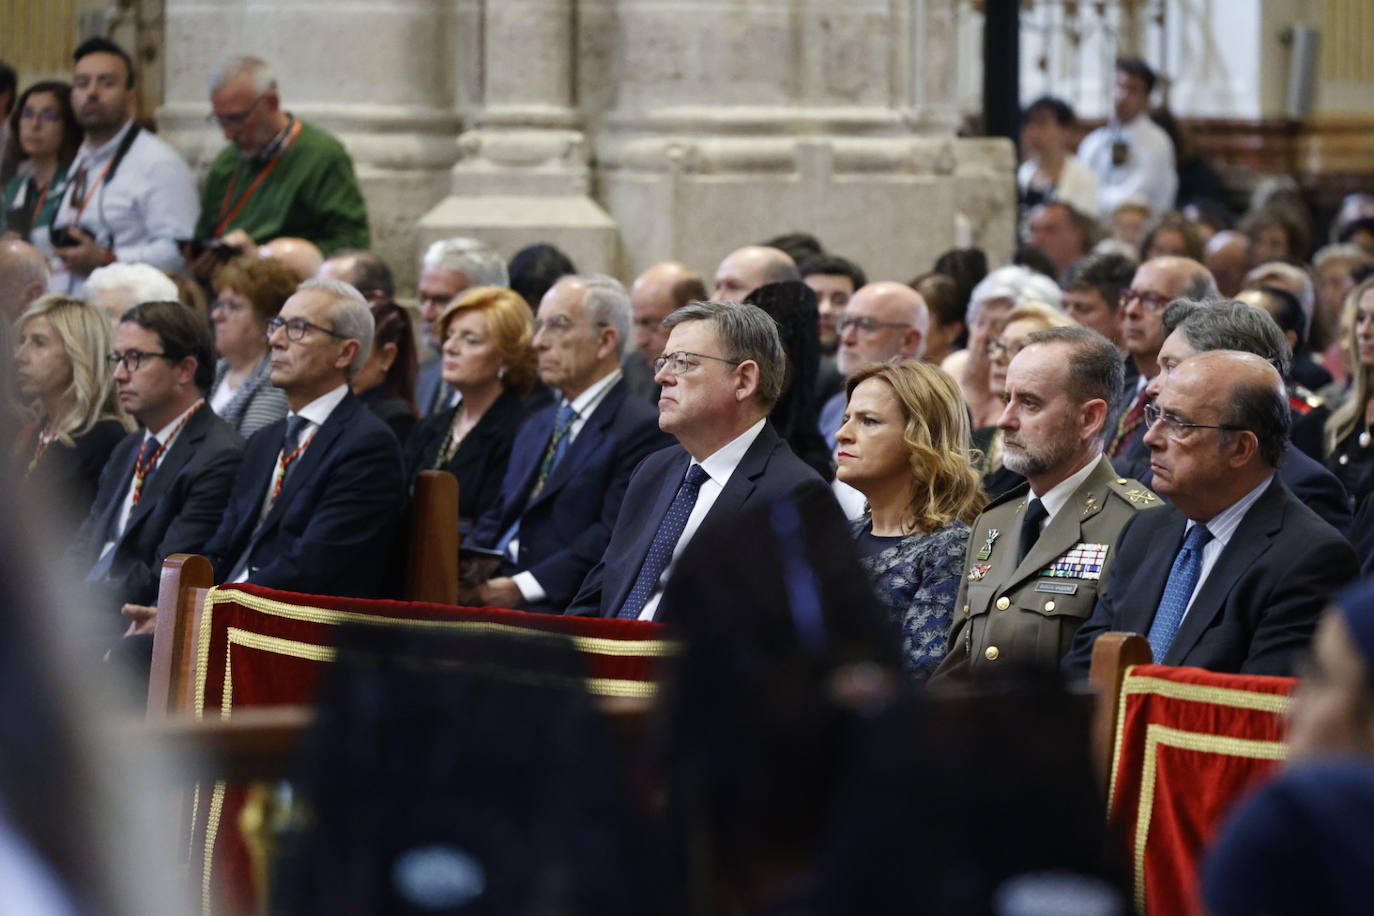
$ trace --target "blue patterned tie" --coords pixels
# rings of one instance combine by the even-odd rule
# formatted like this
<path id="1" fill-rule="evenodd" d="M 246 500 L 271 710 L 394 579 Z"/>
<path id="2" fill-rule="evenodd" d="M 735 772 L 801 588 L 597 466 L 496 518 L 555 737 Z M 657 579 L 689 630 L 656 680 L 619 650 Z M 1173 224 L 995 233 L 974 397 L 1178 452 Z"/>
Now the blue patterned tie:
<path id="1" fill-rule="evenodd" d="M 1200 577 L 1203 547 L 1214 537 L 1204 524 L 1195 524 L 1188 533 L 1175 558 L 1164 592 L 1147 636 L 1156 665 L 1162 663 L 1176 635 Z"/>
<path id="2" fill-rule="evenodd" d="M 710 477 L 699 465 L 693 464 L 688 471 L 658 529 L 643 562 L 629 596 L 616 616 L 621 619 L 637 619 L 653 594 L 663 572 L 667 567 L 696 502 L 701 484 Z"/>

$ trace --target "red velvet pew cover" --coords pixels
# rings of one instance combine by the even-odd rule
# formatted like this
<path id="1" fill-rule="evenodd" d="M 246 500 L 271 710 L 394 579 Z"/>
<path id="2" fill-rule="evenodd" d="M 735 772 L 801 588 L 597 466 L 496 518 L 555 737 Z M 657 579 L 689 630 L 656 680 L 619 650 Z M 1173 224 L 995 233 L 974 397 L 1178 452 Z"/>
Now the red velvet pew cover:
<path id="1" fill-rule="evenodd" d="M 1212 673 L 1201 669 L 1147 665 L 1131 668 L 1123 684 L 1109 797 L 1112 823 L 1131 854 L 1136 912 L 1171 916 L 1203 913 L 1197 870 L 1200 858 L 1234 805 L 1269 777 L 1286 754 L 1283 721 L 1296 680 L 1290 678 Z"/>
<path id="2" fill-rule="evenodd" d="M 198 637 L 194 673 L 194 715 L 230 717 L 234 708 L 310 703 L 316 695 L 323 664 L 333 660 L 333 628 L 345 624 L 381 626 L 434 626 L 476 633 L 496 633 L 540 639 L 547 632 L 567 637 L 586 658 L 590 675 L 585 686 L 594 695 L 614 697 L 651 697 L 655 692 L 658 661 L 675 651 L 661 624 L 526 613 L 503 609 L 352 599 L 298 594 L 245 584 L 219 587 L 208 591 Z M 197 790 L 194 808 L 195 861 L 201 862 L 202 911 L 206 914 L 248 914 L 256 911 L 253 870 L 237 824 L 245 789 L 220 782 L 208 793 Z"/>

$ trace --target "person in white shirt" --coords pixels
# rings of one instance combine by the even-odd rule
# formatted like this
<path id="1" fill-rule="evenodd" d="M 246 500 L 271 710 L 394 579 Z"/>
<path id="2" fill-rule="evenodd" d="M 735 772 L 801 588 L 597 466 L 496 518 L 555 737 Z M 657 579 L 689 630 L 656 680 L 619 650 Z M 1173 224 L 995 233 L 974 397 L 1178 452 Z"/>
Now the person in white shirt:
<path id="1" fill-rule="evenodd" d="M 1149 118 L 1147 111 L 1156 76 L 1149 66 L 1140 58 L 1122 58 L 1117 61 L 1113 94 L 1113 116 L 1108 124 L 1091 132 L 1078 147 L 1078 157 L 1097 178 L 1097 212 L 1100 219 L 1109 220 L 1117 206 L 1133 197 L 1140 197 L 1149 202 L 1155 213 L 1163 213 L 1174 208 L 1178 185 L 1178 178 L 1173 144 L 1166 132 Z"/>
<path id="2" fill-rule="evenodd" d="M 1026 157 L 1017 170 L 1017 181 L 1023 214 L 1042 202 L 1061 201 L 1086 214 L 1095 214 L 1097 210 L 1097 177 L 1069 150 L 1068 134 L 1075 124 L 1075 113 L 1065 101 L 1049 96 L 1043 96 L 1030 104 L 1024 111 L 1021 141 Z"/>
<path id="3" fill-rule="evenodd" d="M 81 44 L 75 52 L 72 99 L 78 121 L 87 134 L 69 170 L 71 178 L 51 228 L 34 230 L 33 244 L 53 258 L 49 291 L 81 297 L 86 277 L 96 268 L 117 261 L 146 263 L 164 271 L 178 269 L 184 264 L 176 240 L 191 238 L 200 207 L 195 182 L 187 164 L 166 142 L 141 129 L 133 120 L 135 74 L 128 53 L 107 38 L 93 38 Z"/>

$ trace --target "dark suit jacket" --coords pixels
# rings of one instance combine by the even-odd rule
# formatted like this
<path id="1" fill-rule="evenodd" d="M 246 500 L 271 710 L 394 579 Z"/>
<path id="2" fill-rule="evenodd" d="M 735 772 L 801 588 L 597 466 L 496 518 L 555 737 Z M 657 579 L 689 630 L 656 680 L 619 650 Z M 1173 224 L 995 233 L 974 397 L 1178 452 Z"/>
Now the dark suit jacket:
<path id="1" fill-rule="evenodd" d="M 459 484 L 459 517 L 470 520 L 478 519 L 495 504 L 500 494 L 501 483 L 508 466 L 515 436 L 525 415 L 525 408 L 519 395 L 507 389 L 488 409 L 468 433 L 455 454 L 442 469 L 455 475 Z M 420 471 L 432 469 L 443 444 L 447 438 L 456 408 L 451 408 L 421 420 L 406 443 L 407 478 L 412 481 Z"/>
<path id="2" fill-rule="evenodd" d="M 1291 442 L 1286 447 L 1286 456 L 1279 470 L 1279 478 L 1300 501 L 1343 535 L 1351 536 L 1352 515 L 1349 498 L 1340 480 L 1325 467 L 1305 454 Z M 1147 463 L 1145 472 L 1137 478 L 1148 487 L 1152 486 L 1152 473 Z"/>
<path id="3" fill-rule="evenodd" d="M 589 616 L 614 617 L 628 597 L 654 537 L 692 461 L 683 447 L 676 445 L 647 457 L 631 479 L 623 508 L 601 562 L 589 573 L 567 613 Z M 747 509 L 788 497 L 800 500 L 816 499 L 833 502 L 832 492 L 816 472 L 798 458 L 769 424 L 765 424 L 695 533 L 694 538 L 711 538 L 711 530 L 730 525 Z"/>
<path id="4" fill-rule="evenodd" d="M 91 509 L 98 491 L 100 477 L 113 450 L 129 432 L 120 421 L 108 419 L 99 421 L 83 435 L 74 438 L 72 447 L 55 440 L 30 473 L 27 468 L 36 446 L 38 433 L 36 429 L 14 457 L 14 479 L 38 493 L 45 499 L 56 542 L 61 543 L 76 532 Z"/>
<path id="5" fill-rule="evenodd" d="M 163 558 L 173 553 L 201 553 L 221 522 L 245 444 L 234 428 L 205 405 L 190 418 L 145 483 L 138 504 L 132 510 L 122 535 L 117 539 L 108 581 L 111 602 L 151 605 L 156 601 Z M 127 435 L 114 450 L 102 473 L 96 500 L 72 547 L 77 569 L 87 569 L 96 563 L 123 504 L 145 433 L 141 430 Z"/>
<path id="6" fill-rule="evenodd" d="M 1196 666 L 1219 672 L 1291 675 L 1296 655 L 1309 644 L 1315 623 L 1329 597 L 1356 574 L 1355 554 L 1346 539 L 1293 496 L 1280 480 L 1275 480 L 1251 507 L 1200 588 L 1166 656 L 1158 661 L 1164 664 Z M 1087 676 L 1094 638 L 1106 631 L 1148 633 L 1184 533 L 1186 518 L 1175 507 L 1139 514 L 1125 527 L 1107 586 L 1088 621 L 1079 630 L 1063 665 L 1067 674 Z"/>
<path id="7" fill-rule="evenodd" d="M 658 429 L 658 411 L 634 396 L 622 378 L 610 389 L 584 425 L 536 498 L 529 500 L 554 425 L 556 405 L 530 416 L 518 430 L 498 501 L 475 525 L 471 539 L 478 546 L 493 548 L 514 522 L 520 520 L 518 562 L 509 571 L 530 571 L 547 594 L 539 608 L 560 611 L 572 600 L 588 571 L 601 559 L 614 526 L 633 470 L 645 456 L 672 441 Z"/>
<path id="8" fill-rule="evenodd" d="M 250 583 L 299 592 L 352 597 L 383 596 L 389 550 L 405 503 L 404 467 L 399 445 L 387 426 L 349 392 L 329 416 L 294 467 L 285 488 L 259 527 L 258 519 L 285 435 L 285 418 L 262 429 L 249 439 L 223 520 L 205 551 L 215 566 L 217 580 L 223 581 L 244 551 L 249 550 Z"/>

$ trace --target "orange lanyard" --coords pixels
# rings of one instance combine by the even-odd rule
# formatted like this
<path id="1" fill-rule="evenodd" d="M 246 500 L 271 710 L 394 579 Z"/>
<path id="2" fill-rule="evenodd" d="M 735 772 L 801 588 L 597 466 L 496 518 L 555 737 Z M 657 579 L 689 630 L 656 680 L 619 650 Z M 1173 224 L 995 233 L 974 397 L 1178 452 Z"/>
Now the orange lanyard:
<path id="1" fill-rule="evenodd" d="M 77 208 L 75 219 L 71 220 L 71 225 L 79 226 L 85 209 L 111 171 L 118 157 L 116 154 L 110 161 L 94 184 L 89 190 L 85 188 L 86 170 L 84 165 L 78 171 L 72 182 L 72 191 L 70 197 L 71 205 Z"/>
<path id="2" fill-rule="evenodd" d="M 316 431 L 312 431 L 309 436 L 303 439 L 290 454 L 279 454 L 279 458 L 271 497 L 271 502 L 275 502 L 282 492 L 285 478 L 291 464 L 297 460 L 313 439 Z"/>
<path id="3" fill-rule="evenodd" d="M 146 477 L 156 465 L 158 461 L 170 443 L 195 413 L 206 403 L 202 399 L 182 418 L 168 436 L 166 441 L 162 441 L 146 461 L 136 460 L 133 480 L 132 507 L 138 506 L 141 497 L 141 493 Z"/>
<path id="4" fill-rule="evenodd" d="M 220 212 L 221 219 L 214 232 L 215 237 L 221 237 L 249 200 L 284 157 L 296 140 L 301 130 L 301 122 L 296 120 L 286 141 L 269 163 L 249 186 L 233 207 L 232 211 L 225 215 L 237 184 L 239 171 L 236 167 L 221 203 Z"/>

